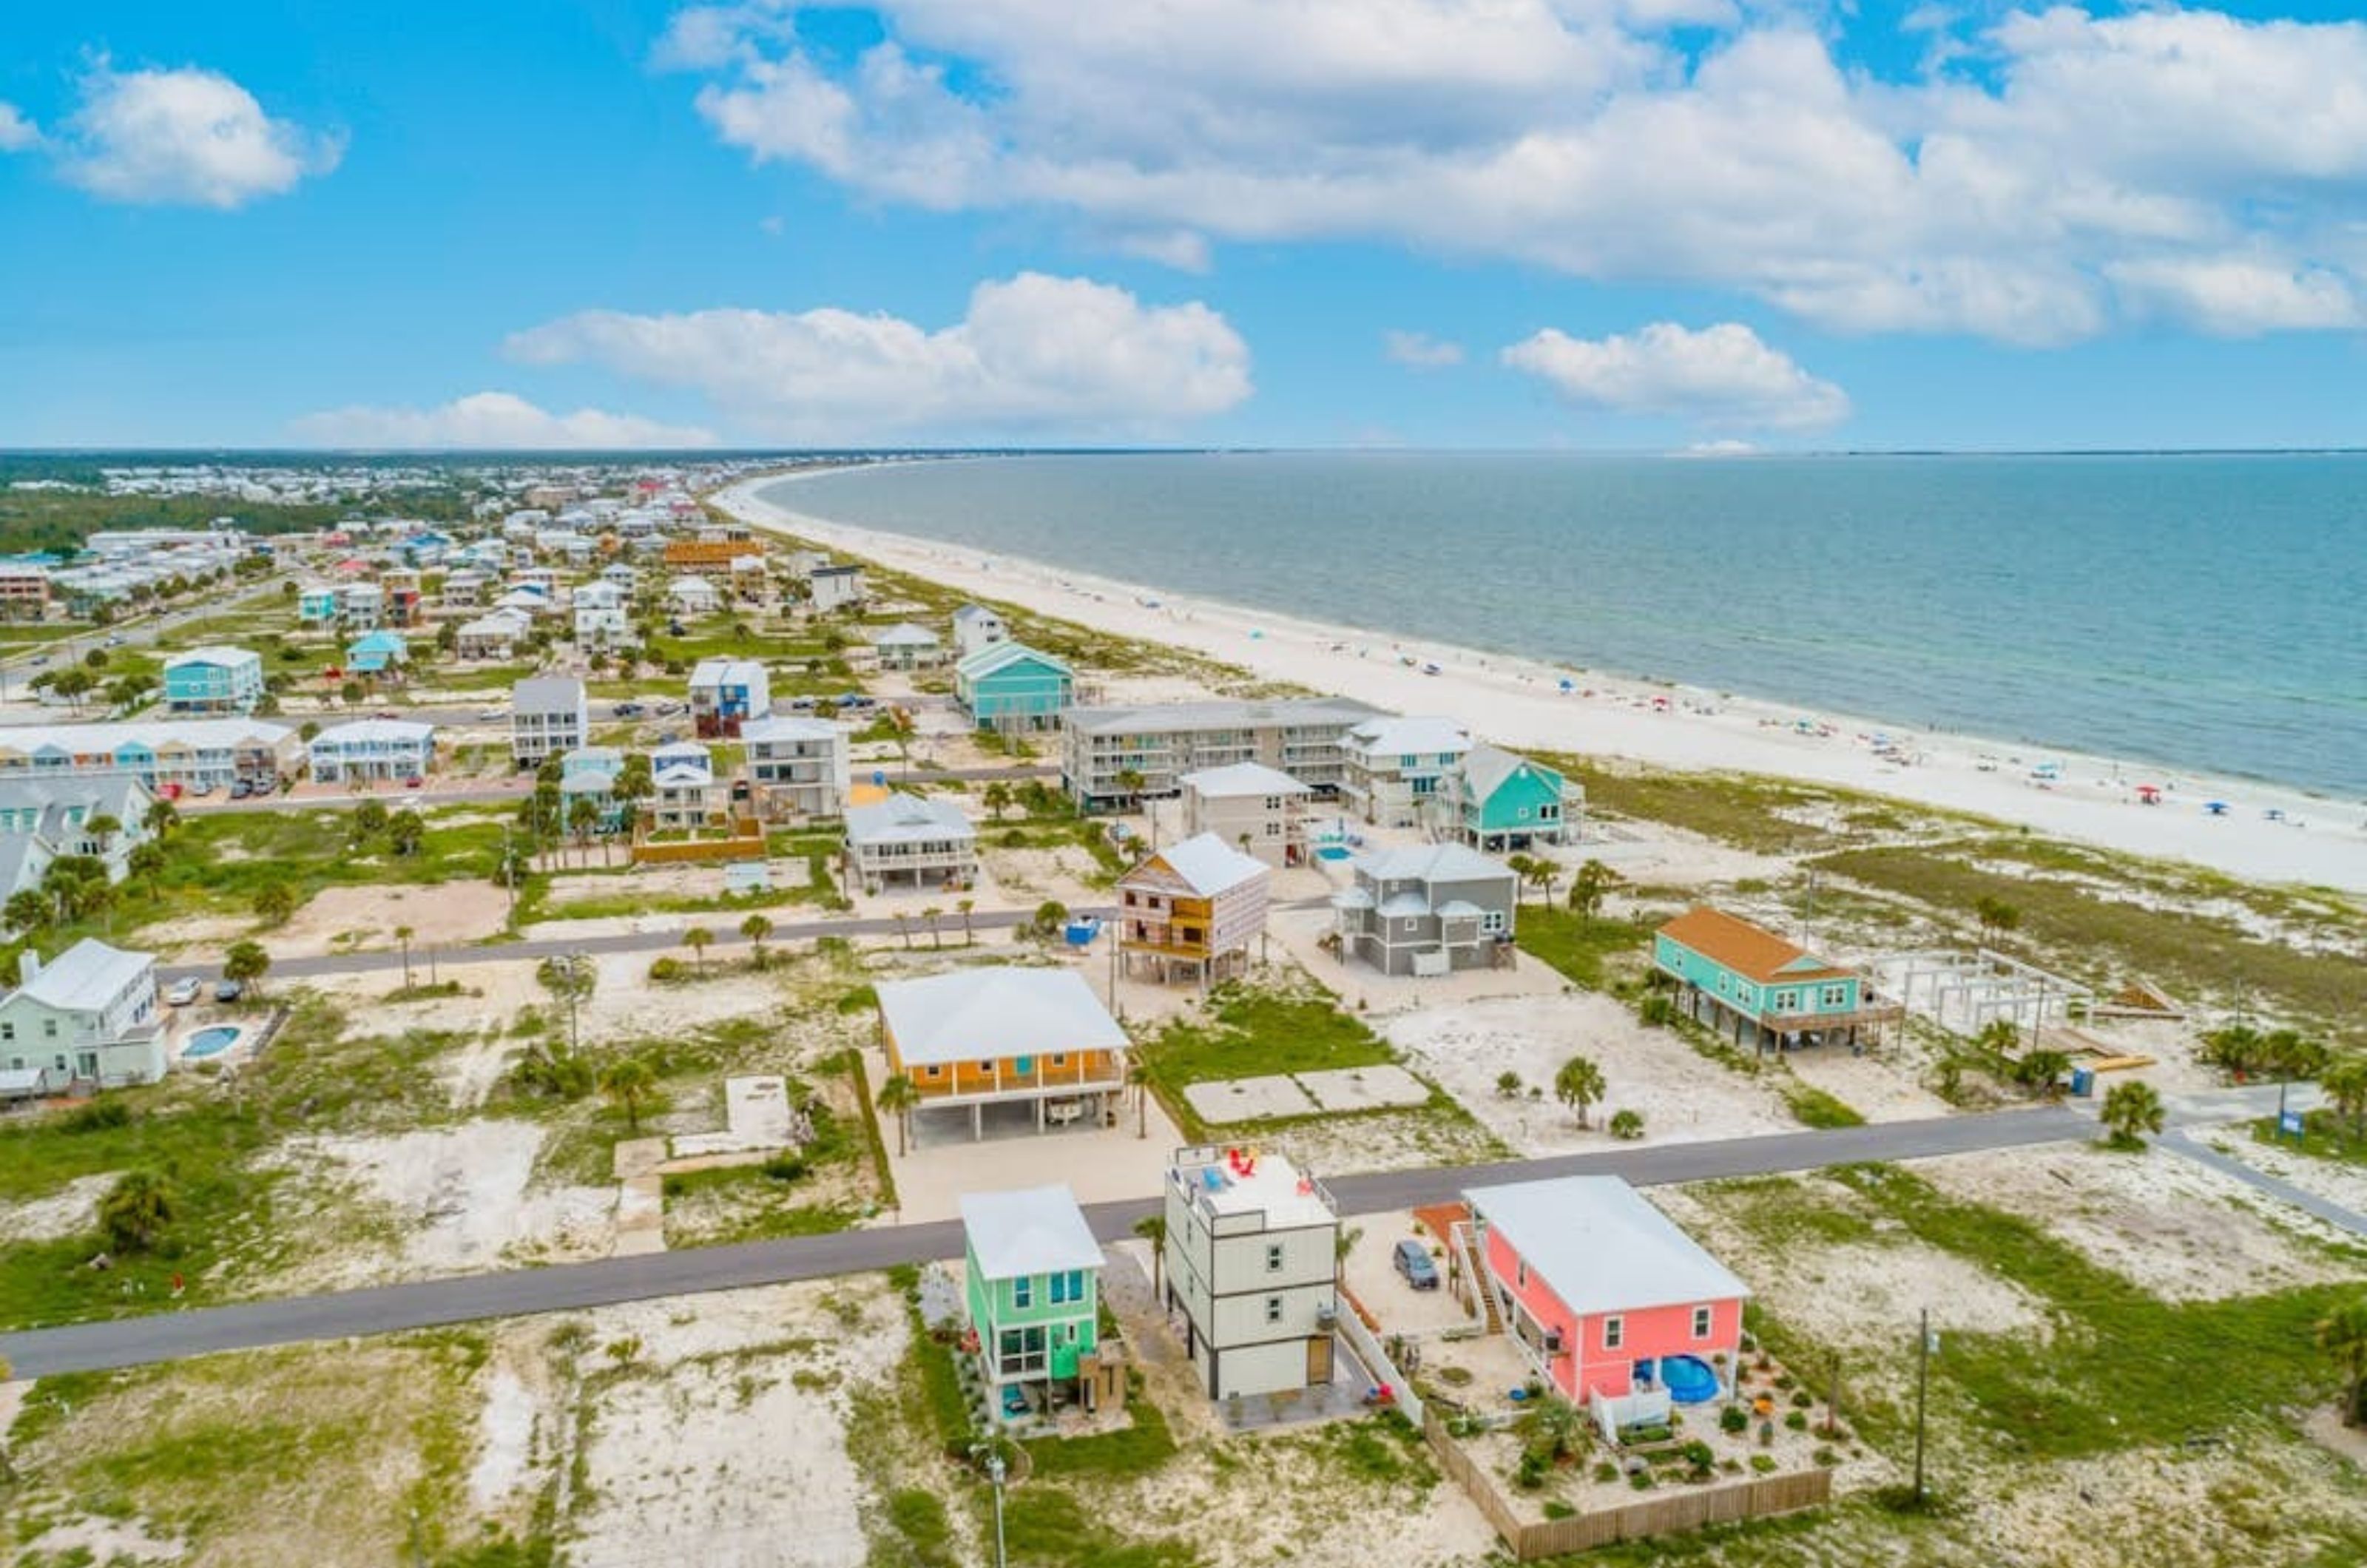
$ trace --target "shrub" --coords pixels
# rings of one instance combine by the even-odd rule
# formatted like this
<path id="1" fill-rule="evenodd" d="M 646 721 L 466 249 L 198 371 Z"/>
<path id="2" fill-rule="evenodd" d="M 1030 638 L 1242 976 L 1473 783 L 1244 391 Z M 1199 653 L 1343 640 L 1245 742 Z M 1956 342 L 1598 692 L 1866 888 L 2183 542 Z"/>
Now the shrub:
<path id="1" fill-rule="evenodd" d="M 1796 1408 L 1805 1410 L 1812 1407 L 1814 1403 L 1813 1395 L 1805 1388 L 1794 1390 L 1790 1403 Z"/>
<path id="2" fill-rule="evenodd" d="M 1544 1486 L 1549 1463 L 1544 1456 L 1534 1450 L 1524 1450 L 1521 1455 L 1512 1477 L 1515 1485 L 1525 1490 L 1535 1490 Z"/>
<path id="3" fill-rule="evenodd" d="M 793 1182 L 804 1177 L 807 1172 L 805 1162 L 798 1156 L 784 1153 L 774 1155 L 764 1162 L 761 1168 L 764 1177 L 778 1182 Z"/>
<path id="4" fill-rule="evenodd" d="M 1616 1481 L 1619 1474 L 1618 1467 L 1608 1460 L 1596 1462 L 1592 1470 L 1592 1479 L 1599 1483 L 1609 1483 Z"/>
<path id="5" fill-rule="evenodd" d="M 60 1130 L 69 1134 L 80 1134 L 115 1129 L 128 1125 L 131 1119 L 131 1110 L 124 1100 L 114 1098 L 103 1098 L 91 1100 L 74 1109 L 59 1121 Z"/>
<path id="6" fill-rule="evenodd" d="M 1633 1141 L 1640 1139 L 1644 1134 L 1644 1118 L 1640 1112 L 1632 1109 L 1621 1109 L 1610 1118 L 1609 1131 L 1615 1139 Z"/>
<path id="7" fill-rule="evenodd" d="M 1784 1424 L 1788 1430 L 1796 1431 L 1805 1431 L 1809 1424 L 1805 1411 L 1795 1410 L 1786 1413 Z"/>
<path id="8" fill-rule="evenodd" d="M 1716 1455 L 1705 1442 L 1696 1439 L 1687 1443 L 1679 1450 L 1680 1455 L 1697 1475 L 1707 1474 L 1714 1465 Z"/>
<path id="9" fill-rule="evenodd" d="M 1755 1473 L 1763 1475 L 1773 1472 L 1777 1468 L 1777 1463 L 1772 1456 L 1767 1454 L 1751 1454 L 1749 1459 L 1750 1469 Z"/>
<path id="10" fill-rule="evenodd" d="M 1650 1470 L 1647 1469 L 1637 1472 L 1630 1478 L 1630 1484 L 1636 1490 L 1640 1491 L 1651 1489 L 1656 1485 L 1656 1480 Z"/>
<path id="11" fill-rule="evenodd" d="M 1840 1458 L 1833 1449 L 1827 1447 L 1818 1447 L 1812 1455 L 1815 1463 L 1822 1467 L 1830 1468 L 1840 1464 Z"/>
<path id="12" fill-rule="evenodd" d="M 1723 1431 L 1731 1434 L 1739 1434 L 1749 1427 L 1749 1414 L 1741 1405 L 1728 1405 L 1720 1414 L 1720 1427 Z"/>
<path id="13" fill-rule="evenodd" d="M 1545 1501 L 1542 1506 L 1543 1516 L 1547 1521 L 1573 1517 L 1577 1511 L 1571 1505 L 1558 1499 Z"/>
<path id="14" fill-rule="evenodd" d="M 652 961 L 650 966 L 648 976 L 652 983 L 664 984 L 679 981 L 685 973 L 685 966 L 679 959 L 669 955 L 660 957 Z"/>
<path id="15" fill-rule="evenodd" d="M 1645 998 L 1639 1004 L 1637 1010 L 1638 1021 L 1647 1027 L 1667 1027 L 1673 1024 L 1679 1014 L 1674 1001 L 1666 996 L 1654 995 Z"/>

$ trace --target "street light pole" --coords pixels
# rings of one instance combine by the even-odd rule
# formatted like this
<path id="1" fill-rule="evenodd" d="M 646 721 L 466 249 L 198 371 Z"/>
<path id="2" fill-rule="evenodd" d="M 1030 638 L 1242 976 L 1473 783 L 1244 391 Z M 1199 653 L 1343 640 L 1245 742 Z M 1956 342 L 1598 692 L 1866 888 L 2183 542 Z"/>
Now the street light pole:
<path id="1" fill-rule="evenodd" d="M 1913 1491 L 1915 1502 L 1920 1506 L 1926 1498 L 1925 1464 L 1925 1422 L 1929 1361 L 1931 1346 L 1929 1308 L 1921 1310 L 1918 1353 L 1918 1373 Z"/>

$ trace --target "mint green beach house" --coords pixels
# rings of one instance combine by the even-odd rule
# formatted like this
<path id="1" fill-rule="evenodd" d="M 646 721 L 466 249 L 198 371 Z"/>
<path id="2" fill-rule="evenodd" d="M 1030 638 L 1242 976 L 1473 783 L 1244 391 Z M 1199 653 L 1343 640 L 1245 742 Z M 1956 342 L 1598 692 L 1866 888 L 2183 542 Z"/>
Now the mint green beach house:
<path id="1" fill-rule="evenodd" d="M 965 1231 L 967 1304 L 980 1368 L 994 1413 L 1004 1423 L 1023 1423 L 1070 1404 L 1095 1410 L 1124 1385 L 1114 1358 L 1099 1354 L 1098 1286 L 1104 1257 L 1067 1185 L 963 1195 L 959 1204 Z"/>
<path id="2" fill-rule="evenodd" d="M 955 668 L 956 700 L 970 716 L 975 728 L 1006 732 L 1057 728 L 1075 698 L 1074 671 L 1062 660 L 1012 640 L 988 644 L 961 660 Z"/>
<path id="3" fill-rule="evenodd" d="M 1568 783 L 1559 772 L 1492 745 L 1478 744 L 1466 753 L 1454 783 L 1454 795 L 1461 837 L 1467 845 L 1484 852 L 1499 854 L 1525 850 L 1535 843 L 1563 843 L 1574 838 L 1582 820 L 1584 793 Z"/>

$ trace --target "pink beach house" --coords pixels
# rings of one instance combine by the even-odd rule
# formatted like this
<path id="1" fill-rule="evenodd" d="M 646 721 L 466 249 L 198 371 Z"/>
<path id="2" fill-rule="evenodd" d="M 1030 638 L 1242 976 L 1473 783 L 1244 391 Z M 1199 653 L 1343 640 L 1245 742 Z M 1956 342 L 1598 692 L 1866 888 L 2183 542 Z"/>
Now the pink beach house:
<path id="1" fill-rule="evenodd" d="M 1622 1180 L 1613 1177 L 1576 1177 L 1469 1190 L 1473 1235 L 1507 1329 L 1519 1340 L 1545 1382 L 1596 1416 L 1605 1428 L 1666 1418 L 1670 1403 L 1700 1403 L 1730 1387 L 1740 1338 L 1745 1284 Z"/>

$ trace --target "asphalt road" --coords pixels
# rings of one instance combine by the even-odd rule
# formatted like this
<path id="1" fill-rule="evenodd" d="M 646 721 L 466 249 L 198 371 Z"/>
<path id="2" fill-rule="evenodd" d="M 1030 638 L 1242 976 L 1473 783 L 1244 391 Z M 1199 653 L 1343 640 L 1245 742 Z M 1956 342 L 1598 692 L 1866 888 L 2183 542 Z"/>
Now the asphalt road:
<path id="1" fill-rule="evenodd" d="M 446 784 L 432 777 L 425 788 L 415 791 L 392 786 L 367 791 L 301 795 L 276 795 L 234 801 L 224 796 L 186 797 L 176 803 L 183 815 L 313 809 L 348 809 L 364 800 L 376 800 L 391 809 L 407 805 L 426 808 L 463 805 L 495 804 L 520 800 L 532 789 L 532 775 L 522 774 L 485 784 Z M 1020 765 L 915 771 L 923 782 L 1012 782 L 1057 777 L 1059 770 L 1049 765 Z M 893 768 L 887 769 L 891 785 L 895 781 Z"/>
<path id="2" fill-rule="evenodd" d="M 0 1336 L 0 1350 L 21 1378 L 130 1366 L 237 1349 L 413 1330 L 470 1321 L 568 1311 L 627 1302 L 851 1274 L 959 1256 L 961 1225 L 948 1221 L 705 1248 L 178 1312 Z M 1610 1174 L 1644 1185 L 1776 1173 L 1863 1161 L 1889 1161 L 2027 1145 L 2089 1136 L 2095 1124 L 2080 1111 L 2060 1107 L 1611 1151 L 1467 1168 L 1440 1168 L 1328 1179 L 1343 1214 L 1370 1213 L 1447 1200 L 1468 1186 L 1580 1174 Z M 1084 1213 L 1097 1238 L 1121 1239 L 1159 1204 L 1150 1199 L 1091 1205 Z"/>
<path id="3" fill-rule="evenodd" d="M 693 919 L 665 929 L 595 937 L 529 941 L 434 949 L 432 956 L 435 971 L 479 964 L 524 962 L 569 953 L 613 954 L 682 949 L 683 933 L 700 921 Z M 401 971 L 404 962 L 401 950 L 311 955 L 274 960 L 266 983 L 336 975 Z M 901 926 L 894 918 L 842 919 L 777 925 L 764 939 L 774 945 L 822 936 L 869 937 L 908 935 L 916 947 L 930 942 L 928 931 L 916 917 Z M 1032 911 L 975 911 L 968 919 L 973 933 L 1006 931 L 1032 919 Z M 158 965 L 158 976 L 165 984 L 185 977 L 215 978 L 221 966 L 217 964 Z M 719 918 L 708 928 L 719 949 L 746 943 L 735 922 Z M 936 936 L 950 946 L 959 946 L 963 925 L 957 912 L 943 916 Z M 408 961 L 423 977 L 431 967 L 430 949 L 413 944 Z M 1108 919 L 1116 914 L 1113 908 L 1080 908 L 1071 913 Z"/>

